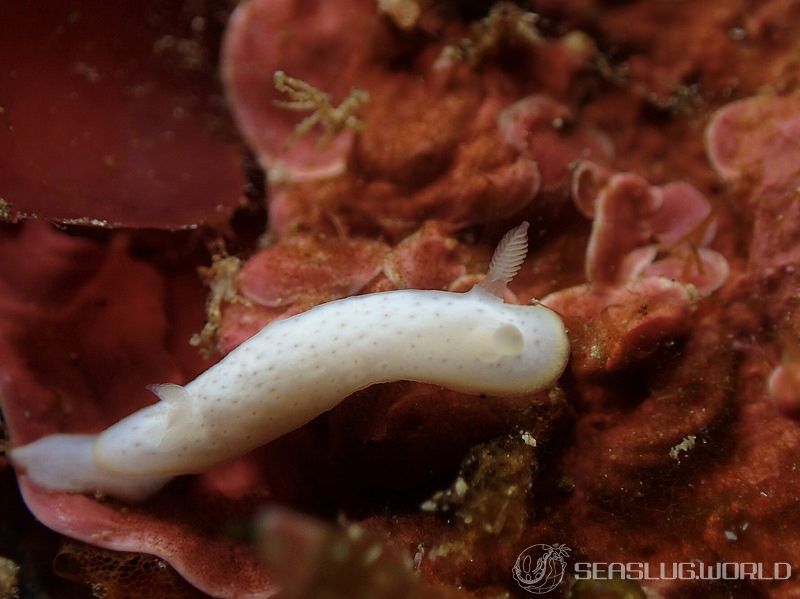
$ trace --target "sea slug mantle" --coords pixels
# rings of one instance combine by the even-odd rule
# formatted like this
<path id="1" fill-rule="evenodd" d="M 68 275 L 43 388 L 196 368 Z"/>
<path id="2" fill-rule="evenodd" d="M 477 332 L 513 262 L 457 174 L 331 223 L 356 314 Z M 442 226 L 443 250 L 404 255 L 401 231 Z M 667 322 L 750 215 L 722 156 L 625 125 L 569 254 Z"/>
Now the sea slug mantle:
<path id="1" fill-rule="evenodd" d="M 201 472 L 226 459 L 243 454 L 309 422 L 358 390 L 380 382 L 411 380 L 441 385 L 464 393 L 509 396 L 530 394 L 552 385 L 562 373 L 569 355 L 569 344 L 562 321 L 555 312 L 539 304 L 523 306 L 503 303 L 502 297 L 507 285 L 522 265 L 527 249 L 527 223 L 521 224 L 501 240 L 485 280 L 466 293 L 414 290 L 399 290 L 351 297 L 323 304 L 288 319 L 273 322 L 187 385 L 154 385 L 151 390 L 162 400 L 126 417 L 97 435 L 53 434 L 9 452 L 14 465 L 39 486 L 55 491 L 103 493 L 130 500 L 142 499 L 155 492 L 173 476 Z"/>

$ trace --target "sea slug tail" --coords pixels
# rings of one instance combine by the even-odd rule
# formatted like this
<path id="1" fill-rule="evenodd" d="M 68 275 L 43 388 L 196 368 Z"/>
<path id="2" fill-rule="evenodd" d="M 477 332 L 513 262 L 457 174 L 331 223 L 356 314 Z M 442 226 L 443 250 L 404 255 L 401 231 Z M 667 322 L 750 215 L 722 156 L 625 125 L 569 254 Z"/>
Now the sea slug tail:
<path id="1" fill-rule="evenodd" d="M 493 255 L 487 276 L 477 285 L 498 297 L 502 298 L 508 284 L 519 271 L 526 256 L 528 247 L 527 234 L 529 223 L 525 222 L 506 233 L 500 241 Z"/>
<path id="2" fill-rule="evenodd" d="M 9 454 L 12 463 L 19 472 L 24 472 L 35 485 L 54 492 L 89 493 L 105 494 L 132 501 L 136 501 L 145 499 L 163 487 L 170 479 L 169 477 L 130 477 L 107 471 L 98 466 L 93 457 L 93 448 L 97 435 L 73 434 L 54 434 L 42 438 L 29 444 L 12 449 Z"/>

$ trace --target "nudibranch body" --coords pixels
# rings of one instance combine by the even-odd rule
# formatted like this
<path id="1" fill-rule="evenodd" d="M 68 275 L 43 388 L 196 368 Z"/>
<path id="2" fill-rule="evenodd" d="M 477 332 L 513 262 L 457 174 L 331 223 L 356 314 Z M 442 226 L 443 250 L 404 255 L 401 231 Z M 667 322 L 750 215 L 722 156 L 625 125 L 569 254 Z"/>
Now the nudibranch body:
<path id="1" fill-rule="evenodd" d="M 501 296 L 521 265 L 527 249 L 527 222 L 505 235 L 496 252 L 488 275 L 481 284 L 466 293 L 414 290 L 401 290 L 351 297 L 323 304 L 293 317 L 271 323 L 185 387 L 169 384 L 151 387 L 161 400 L 130 415 L 97 435 L 52 435 L 11 451 L 12 462 L 36 484 L 52 490 L 105 493 L 128 499 L 147 497 L 175 475 L 200 472 L 224 460 L 245 453 L 307 423 L 358 390 L 383 381 L 410 380 L 436 384 L 466 393 L 505 396 L 530 394 L 554 384 L 563 371 L 570 351 L 562 320 L 545 306 L 504 304 Z"/>

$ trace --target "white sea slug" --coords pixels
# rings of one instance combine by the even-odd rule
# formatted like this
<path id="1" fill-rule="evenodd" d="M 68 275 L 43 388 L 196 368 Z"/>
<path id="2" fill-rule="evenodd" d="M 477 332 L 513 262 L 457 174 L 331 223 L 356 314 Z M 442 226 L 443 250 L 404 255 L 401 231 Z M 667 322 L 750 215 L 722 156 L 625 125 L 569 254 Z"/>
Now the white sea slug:
<path id="1" fill-rule="evenodd" d="M 506 285 L 518 271 L 527 251 L 527 222 L 502 238 L 485 279 L 467 293 L 420 290 L 399 290 L 351 297 L 323 304 L 288 319 L 273 322 L 187 385 L 164 384 L 151 387 L 161 401 L 131 414 L 97 435 L 55 434 L 10 451 L 12 463 L 34 483 L 49 490 L 106 494 L 129 500 L 142 499 L 156 491 L 175 475 L 201 472 L 222 461 L 247 452 L 301 426 L 331 408 L 356 391 L 380 382 L 411 380 L 435 384 L 469 394 L 503 396 L 527 395 L 554 384 L 568 360 L 569 346 L 563 323 L 553 311 L 539 304 L 515 305 L 502 302 Z"/>

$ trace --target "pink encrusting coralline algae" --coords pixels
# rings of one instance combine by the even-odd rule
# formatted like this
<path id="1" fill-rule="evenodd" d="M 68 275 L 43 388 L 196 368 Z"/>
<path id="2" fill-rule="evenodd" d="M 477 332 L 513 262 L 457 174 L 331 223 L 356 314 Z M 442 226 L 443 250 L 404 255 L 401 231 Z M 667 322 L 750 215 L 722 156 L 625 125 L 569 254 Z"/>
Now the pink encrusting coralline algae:
<path id="1" fill-rule="evenodd" d="M 575 170 L 572 194 L 578 210 L 593 219 L 592 231 L 587 246 L 585 268 L 587 283 L 557 291 L 546 296 L 541 301 L 566 316 L 579 343 L 575 343 L 573 368 L 600 368 L 608 371 L 617 369 L 632 358 L 640 359 L 656 350 L 664 340 L 684 336 L 690 325 L 690 313 L 697 300 L 712 293 L 724 283 L 730 272 L 725 257 L 707 247 L 713 239 L 716 225 L 709 202 L 691 184 L 671 183 L 661 187 L 652 187 L 641 177 L 631 174 L 609 174 L 595 165 L 583 163 Z M 600 188 L 595 197 L 591 198 L 586 186 Z"/>
<path id="2" fill-rule="evenodd" d="M 785 562 L 800 569 L 800 396 L 798 371 L 800 232 L 796 3 L 784 0 L 695 3 L 624 2 L 439 3 L 426 0 L 244 0 L 227 18 L 218 66 L 214 36 L 220 12 L 160 14 L 148 5 L 140 39 L 95 0 L 81 0 L 75 13 L 49 6 L 37 26 L 17 7 L 4 46 L 19 75 L 0 111 L 10 161 L 0 171 L 0 218 L 12 222 L 35 213 L 57 222 L 127 226 L 120 231 L 57 230 L 42 222 L 7 223 L 0 230 L 0 400 L 12 448 L 54 433 L 96 433 L 154 401 L 147 384 L 188 382 L 264 328 L 333 300 L 410 288 L 464 293 L 482 281 L 502 233 L 528 220 L 528 257 L 502 297 L 507 305 L 542 301 L 566 322 L 572 357 L 556 387 L 521 397 L 477 397 L 421 382 L 401 381 L 368 386 L 296 431 L 203 473 L 178 478 L 146 502 L 44 491 L 20 471 L 19 486 L 29 511 L 55 532 L 85 543 L 86 569 L 62 567 L 76 549 L 62 548 L 55 570 L 110 597 L 130 596 L 131 586 L 164 589 L 165 563 L 193 586 L 158 596 L 272 597 L 280 590 L 295 597 L 493 597 L 521 593 L 510 573 L 520 551 L 539 543 L 567 545 L 585 562 Z M 794 578 L 783 581 L 630 581 L 626 592 L 673 598 L 692 596 L 794 597 L 800 589 Z M 153 555 L 129 567 L 130 577 L 109 577 L 100 565 L 109 555 L 93 547 Z M 207 88 L 218 67 L 238 141 Z M 348 519 L 339 529 L 280 510 L 251 527 L 265 505 L 280 505 L 327 520 Z M 53 37 L 58 69 L 38 67 L 52 56 L 23 49 L 44 32 Z M 567 575 L 559 590 L 579 599 L 591 593 Z M 19 548 L 0 539 L 0 555 L 23 562 Z M 268 190 L 245 160 L 249 151 L 264 173 Z M 206 223 L 219 229 L 155 233 Z M 298 548 L 295 568 L 278 552 Z M 380 586 L 389 577 L 404 594 Z M 335 560 L 337 546 L 353 559 Z"/>

